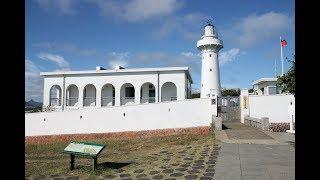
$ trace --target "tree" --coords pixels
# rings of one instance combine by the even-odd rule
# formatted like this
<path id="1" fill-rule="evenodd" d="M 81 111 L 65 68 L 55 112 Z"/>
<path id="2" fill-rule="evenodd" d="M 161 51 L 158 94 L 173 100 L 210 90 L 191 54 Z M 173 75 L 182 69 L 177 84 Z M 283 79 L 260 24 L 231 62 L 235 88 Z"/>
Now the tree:
<path id="1" fill-rule="evenodd" d="M 221 92 L 222 96 L 239 96 L 240 94 L 240 89 L 222 89 Z"/>
<path id="2" fill-rule="evenodd" d="M 292 65 L 290 69 L 282 76 L 278 76 L 277 85 L 283 88 L 282 91 L 282 93 L 288 93 L 295 94 L 295 56 L 293 56 L 293 60 L 288 60 L 288 58 L 285 59 L 293 64 Z"/>
<path id="3" fill-rule="evenodd" d="M 253 93 L 254 91 L 254 89 L 252 88 L 248 90 L 249 93 Z"/>
<path id="4" fill-rule="evenodd" d="M 200 93 L 193 93 L 191 96 L 192 100 L 194 98 L 200 98 Z"/>

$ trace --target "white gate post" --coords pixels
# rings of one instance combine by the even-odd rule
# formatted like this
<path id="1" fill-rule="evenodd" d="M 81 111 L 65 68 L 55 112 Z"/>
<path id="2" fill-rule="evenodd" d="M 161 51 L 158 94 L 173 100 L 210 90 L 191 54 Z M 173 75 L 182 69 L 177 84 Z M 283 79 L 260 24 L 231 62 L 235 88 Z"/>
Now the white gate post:
<path id="1" fill-rule="evenodd" d="M 285 132 L 291 133 L 295 133 L 295 131 L 293 127 L 293 125 L 294 127 L 293 122 L 295 118 L 295 103 L 294 105 L 292 101 L 291 101 L 288 108 L 288 112 L 290 123 L 290 130 L 288 130 Z"/>
<path id="2" fill-rule="evenodd" d="M 218 115 L 217 109 L 218 105 L 218 91 L 216 90 L 210 90 L 209 99 L 210 99 L 209 106 L 209 117 L 211 121 L 212 125 L 213 125 L 215 130 L 222 130 L 222 119 L 221 117 L 217 117 Z"/>
<path id="3" fill-rule="evenodd" d="M 249 115 L 249 94 L 248 89 L 241 89 L 240 98 L 240 107 L 241 119 L 241 123 L 244 123 L 244 117 L 247 115 Z"/>

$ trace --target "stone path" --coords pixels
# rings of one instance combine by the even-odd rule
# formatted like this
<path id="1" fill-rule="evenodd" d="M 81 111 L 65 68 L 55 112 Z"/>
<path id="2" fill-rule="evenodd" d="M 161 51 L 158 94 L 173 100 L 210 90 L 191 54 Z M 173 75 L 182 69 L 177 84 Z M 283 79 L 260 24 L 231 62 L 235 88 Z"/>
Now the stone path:
<path id="1" fill-rule="evenodd" d="M 214 179 L 225 180 L 269 180 L 291 180 L 295 179 L 295 151 L 294 144 L 295 140 L 293 134 L 264 131 L 238 123 L 226 123 L 225 126 L 226 129 L 215 133 L 221 147 L 215 168 L 215 172 Z"/>
<path id="2" fill-rule="evenodd" d="M 289 143 L 284 141 L 283 142 L 284 138 L 280 139 L 278 134 L 273 132 L 267 131 L 263 131 L 256 128 L 245 125 L 239 122 L 234 122 L 232 123 L 224 123 L 224 130 L 216 132 L 216 138 L 220 141 L 226 143 L 235 143 L 260 144 L 264 144 L 285 145 Z M 284 136 L 286 140 L 288 137 Z"/>
<path id="3" fill-rule="evenodd" d="M 111 174 L 103 176 L 99 176 L 94 179 L 138 179 L 142 180 L 147 179 L 195 179 L 208 180 L 213 178 L 215 172 L 214 168 L 219 151 L 218 145 L 211 142 L 210 145 L 194 146 L 196 147 L 189 146 L 183 147 L 177 151 L 163 150 L 153 154 L 148 155 L 146 158 L 154 162 L 149 164 L 136 164 L 136 169 L 130 170 L 129 171 L 124 168 L 113 170 Z M 72 176 L 54 175 L 50 177 L 36 177 L 35 179 L 49 179 L 53 180 L 64 179 L 89 179 L 87 178 L 81 178 L 77 176 Z M 32 177 L 26 177 L 26 179 L 33 179 Z M 151 170 L 149 166 L 153 166 Z"/>
<path id="4" fill-rule="evenodd" d="M 239 122 L 234 122 L 236 123 L 224 123 L 224 125 L 226 129 L 224 130 L 226 133 L 229 139 L 267 139 L 271 139 L 273 138 L 266 134 L 262 131 L 256 128 L 245 125 Z"/>

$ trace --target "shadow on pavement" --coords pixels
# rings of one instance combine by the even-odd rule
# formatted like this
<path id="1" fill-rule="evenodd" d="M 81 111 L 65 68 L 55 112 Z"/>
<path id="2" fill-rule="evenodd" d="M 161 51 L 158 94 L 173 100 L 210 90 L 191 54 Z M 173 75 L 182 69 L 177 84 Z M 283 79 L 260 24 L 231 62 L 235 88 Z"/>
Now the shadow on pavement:
<path id="1" fill-rule="evenodd" d="M 130 162 L 125 163 L 109 162 L 105 162 L 97 164 L 97 168 L 106 168 L 115 169 L 119 169 L 128 165 L 133 164 Z"/>
<path id="2" fill-rule="evenodd" d="M 228 127 L 224 124 L 222 124 L 222 130 L 230 129 L 232 129 Z"/>

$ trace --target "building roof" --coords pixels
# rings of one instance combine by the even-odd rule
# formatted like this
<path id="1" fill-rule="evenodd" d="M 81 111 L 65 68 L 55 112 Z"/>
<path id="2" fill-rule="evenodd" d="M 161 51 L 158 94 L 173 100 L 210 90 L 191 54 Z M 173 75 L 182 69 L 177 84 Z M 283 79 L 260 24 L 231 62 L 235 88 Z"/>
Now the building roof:
<path id="1" fill-rule="evenodd" d="M 40 72 L 40 75 L 43 76 L 71 75 L 90 74 L 102 74 L 121 73 L 126 73 L 145 72 L 156 72 L 175 71 L 185 71 L 192 84 L 193 82 L 193 81 L 189 72 L 189 68 L 187 67 L 163 67 L 159 68 L 140 68 L 122 69 L 116 69 L 102 70 L 104 69 L 98 70 L 77 71 L 64 71 L 46 72 Z"/>
<path id="2" fill-rule="evenodd" d="M 261 78 L 252 82 L 252 85 L 256 85 L 264 82 L 273 82 L 277 81 L 278 78 Z"/>

